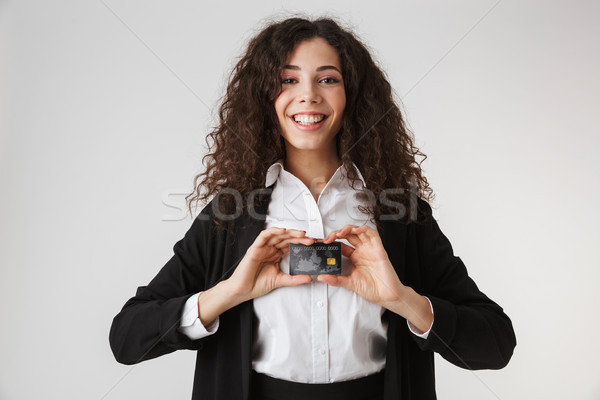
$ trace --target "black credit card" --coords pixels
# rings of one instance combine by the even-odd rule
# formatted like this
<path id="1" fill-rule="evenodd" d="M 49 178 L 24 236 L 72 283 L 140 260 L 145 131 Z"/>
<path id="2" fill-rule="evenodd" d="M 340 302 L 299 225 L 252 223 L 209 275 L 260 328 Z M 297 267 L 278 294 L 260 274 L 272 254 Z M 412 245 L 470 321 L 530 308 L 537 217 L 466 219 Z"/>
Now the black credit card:
<path id="1" fill-rule="evenodd" d="M 290 275 L 300 275 L 304 274 L 313 275 L 326 274 L 337 275 L 341 275 L 342 271 L 342 259 L 341 242 L 332 242 L 328 244 L 318 242 L 308 245 L 289 243 L 289 253 L 290 257 L 289 261 L 290 271 Z"/>

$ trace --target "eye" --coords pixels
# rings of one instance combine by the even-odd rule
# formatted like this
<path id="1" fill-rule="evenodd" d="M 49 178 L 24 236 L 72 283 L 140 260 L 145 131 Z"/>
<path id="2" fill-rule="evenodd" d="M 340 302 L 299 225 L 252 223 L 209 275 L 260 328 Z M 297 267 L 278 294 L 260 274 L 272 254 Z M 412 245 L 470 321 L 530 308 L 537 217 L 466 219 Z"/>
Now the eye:
<path id="1" fill-rule="evenodd" d="M 324 78 L 320 81 L 324 81 L 329 80 L 331 84 L 339 83 L 339 80 L 335 78 L 329 77 L 328 78 Z"/>
<path id="2" fill-rule="evenodd" d="M 288 84 L 293 82 L 290 81 L 295 81 L 295 79 L 291 78 L 286 78 L 282 79 L 281 83 L 284 84 Z"/>

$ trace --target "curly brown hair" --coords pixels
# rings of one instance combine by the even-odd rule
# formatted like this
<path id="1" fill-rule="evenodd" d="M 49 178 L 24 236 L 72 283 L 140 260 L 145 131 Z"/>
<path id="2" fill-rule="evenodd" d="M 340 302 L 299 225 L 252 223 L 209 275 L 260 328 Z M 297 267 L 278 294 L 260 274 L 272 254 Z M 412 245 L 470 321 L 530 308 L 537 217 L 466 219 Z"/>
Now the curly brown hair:
<path id="1" fill-rule="evenodd" d="M 282 90 L 280 74 L 289 55 L 299 42 L 317 37 L 323 38 L 337 50 L 341 62 L 343 81 L 347 100 L 340 130 L 335 137 L 338 155 L 348 174 L 352 187 L 360 180 L 352 167 L 352 161 L 357 165 L 367 185 L 365 193 L 369 192 L 370 207 L 361 207 L 361 212 L 370 214 L 379 227 L 380 216 L 405 214 L 401 221 L 412 222 L 408 210 L 415 211 L 419 198 L 430 201 L 434 194 L 419 166 L 427 157 L 415 146 L 412 133 L 407 128 L 401 111 L 394 99 L 391 86 L 385 74 L 372 58 L 366 46 L 349 29 L 344 29 L 333 18 L 325 17 L 312 20 L 295 17 L 279 21 L 268 21 L 267 26 L 249 41 L 245 54 L 241 57 L 231 72 L 229 82 L 219 110 L 219 124 L 206 138 L 209 151 L 202 159 L 203 165 L 208 158 L 205 172 L 194 177 L 194 191 L 186 196 L 189 211 L 192 215 L 192 203 L 206 200 L 217 194 L 219 211 L 226 215 L 248 212 L 255 205 L 246 199 L 252 191 L 265 185 L 266 171 L 275 161 L 286 156 L 284 140 L 280 133 L 274 102 Z M 417 163 L 416 156 L 423 158 Z"/>

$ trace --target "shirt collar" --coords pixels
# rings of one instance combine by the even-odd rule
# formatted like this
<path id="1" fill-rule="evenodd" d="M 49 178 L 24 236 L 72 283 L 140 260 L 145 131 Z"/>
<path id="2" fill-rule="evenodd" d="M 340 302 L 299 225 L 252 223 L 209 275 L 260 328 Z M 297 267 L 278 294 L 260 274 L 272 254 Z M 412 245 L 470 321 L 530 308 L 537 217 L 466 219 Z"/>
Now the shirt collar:
<path id="1" fill-rule="evenodd" d="M 285 170 L 283 163 L 283 158 L 281 158 L 274 162 L 268 169 L 266 175 L 265 183 L 265 187 L 269 187 L 276 182 L 282 170 Z M 362 183 L 364 188 L 366 188 L 366 184 L 362 175 L 360 171 L 356 165 L 352 161 L 352 165 L 359 179 Z M 334 174 L 334 177 L 338 172 L 339 169 L 343 167 L 343 165 L 338 168 Z"/>

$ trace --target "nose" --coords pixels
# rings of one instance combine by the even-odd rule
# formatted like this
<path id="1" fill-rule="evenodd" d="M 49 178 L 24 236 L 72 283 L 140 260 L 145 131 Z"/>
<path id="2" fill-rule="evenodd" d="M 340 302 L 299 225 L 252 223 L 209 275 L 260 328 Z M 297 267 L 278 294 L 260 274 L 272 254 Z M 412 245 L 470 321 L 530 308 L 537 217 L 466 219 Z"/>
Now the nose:
<path id="1" fill-rule="evenodd" d="M 299 90 L 297 97 L 298 102 L 302 102 L 317 103 L 321 102 L 322 99 L 319 93 L 318 87 L 315 87 L 312 82 L 307 81 L 303 84 L 298 86 Z"/>

